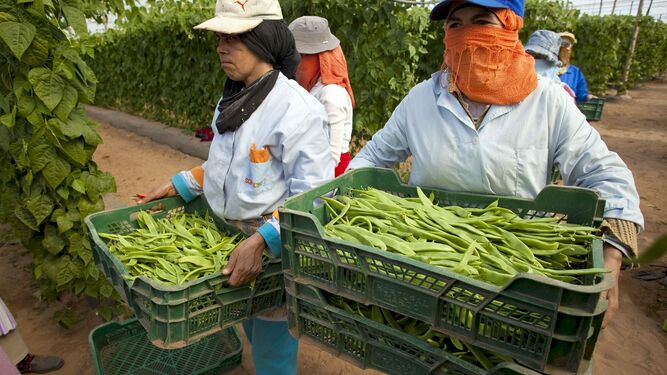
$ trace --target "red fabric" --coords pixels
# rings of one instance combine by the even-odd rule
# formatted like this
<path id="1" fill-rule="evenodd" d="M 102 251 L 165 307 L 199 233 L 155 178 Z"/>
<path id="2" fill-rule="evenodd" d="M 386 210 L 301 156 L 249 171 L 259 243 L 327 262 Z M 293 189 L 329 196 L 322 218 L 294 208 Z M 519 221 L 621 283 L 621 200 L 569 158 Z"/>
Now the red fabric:
<path id="1" fill-rule="evenodd" d="M 203 142 L 212 141 L 213 137 L 214 137 L 214 133 L 211 127 L 203 127 L 205 128 L 200 128 L 195 131 L 195 137 L 200 138 L 200 142 Z"/>
<path id="2" fill-rule="evenodd" d="M 504 28 L 482 25 L 468 25 L 447 29 L 444 41 L 445 45 L 444 64 L 448 71 L 449 87 L 450 93 L 459 90 L 469 99 L 479 103 L 505 105 L 518 103 L 530 94 L 537 86 L 537 76 L 534 69 L 534 58 L 525 52 L 518 36 L 518 31 L 523 25 L 523 19 L 508 9 L 493 9 Z"/>
<path id="3" fill-rule="evenodd" d="M 295 75 L 297 82 L 308 91 L 310 92 L 311 90 L 317 82 L 320 75 L 320 71 L 319 54 L 301 54 L 301 60 L 297 68 Z"/>
<path id="4" fill-rule="evenodd" d="M 332 50 L 322 52 L 318 54 L 304 54 L 298 67 L 296 73 L 296 78 L 300 85 L 309 91 L 316 83 L 319 77 L 324 85 L 335 84 L 345 88 L 349 95 L 354 108 L 355 100 L 351 84 L 349 80 L 347 65 L 346 59 L 340 46 Z"/>
<path id="5" fill-rule="evenodd" d="M 335 171 L 335 177 L 337 177 L 343 174 L 347 168 L 351 160 L 350 154 L 351 153 L 348 152 L 341 154 L 339 164 L 336 166 Z"/>

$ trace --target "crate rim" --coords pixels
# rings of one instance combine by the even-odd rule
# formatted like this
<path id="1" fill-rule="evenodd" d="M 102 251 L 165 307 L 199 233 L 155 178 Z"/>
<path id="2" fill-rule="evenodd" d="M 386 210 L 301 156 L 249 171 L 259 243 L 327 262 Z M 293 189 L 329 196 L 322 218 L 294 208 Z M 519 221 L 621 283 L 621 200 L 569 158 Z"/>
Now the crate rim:
<path id="1" fill-rule="evenodd" d="M 130 324 L 138 324 L 143 327 L 138 318 L 135 317 L 121 322 L 120 321 L 112 320 L 93 328 L 88 334 L 88 342 L 91 354 L 93 365 L 97 364 L 101 364 L 101 360 L 98 355 L 97 345 L 95 345 L 94 336 L 98 330 L 109 327 L 116 327 L 121 328 Z M 220 331 L 220 333 L 226 330 L 232 330 L 234 336 L 240 345 L 234 352 L 230 353 L 227 357 L 232 358 L 243 352 L 244 345 L 239 333 L 235 326 L 232 326 Z M 161 348 L 157 347 L 162 350 L 180 350 L 184 348 L 171 349 Z"/>
<path id="2" fill-rule="evenodd" d="M 129 206 L 116 209 L 102 211 L 90 214 L 84 219 L 85 224 L 88 229 L 88 234 L 92 241 L 103 247 L 104 252 L 116 268 L 121 271 L 121 277 L 126 280 L 131 289 L 134 285 L 136 280 L 128 278 L 129 274 L 126 267 L 110 252 L 108 247 L 104 241 L 99 237 L 97 230 L 89 230 L 94 227 L 93 221 L 96 217 L 103 216 L 114 211 L 123 211 L 125 210 L 135 212 L 151 208 L 159 204 L 166 202 L 180 201 L 184 206 L 186 202 L 181 197 L 168 197 L 134 206 Z M 221 285 L 229 280 L 229 276 L 223 276 L 222 274 L 215 273 L 178 285 L 164 285 L 143 275 L 136 278 L 141 280 L 154 289 L 164 292 L 179 292 L 187 289 L 196 284 L 204 282 L 209 283 L 219 278 Z M 280 263 L 282 259 L 272 257 L 262 265 L 264 270 L 268 264 Z M 228 286 L 231 288 L 237 288 L 248 287 L 248 284 L 235 287 Z"/>
<path id="3" fill-rule="evenodd" d="M 576 285 L 534 274 L 521 272 L 516 275 L 503 286 L 498 286 L 468 277 L 451 271 L 442 267 L 438 267 L 403 256 L 374 248 L 370 246 L 338 239 L 326 235 L 322 225 L 312 213 L 292 209 L 284 207 L 292 200 L 300 197 L 317 195 L 319 197 L 330 191 L 324 186 L 290 197 L 279 209 L 279 213 L 286 213 L 306 217 L 312 220 L 321 238 L 327 241 L 350 247 L 358 248 L 364 251 L 393 260 L 406 263 L 411 266 L 421 268 L 428 271 L 463 281 L 477 287 L 494 292 L 500 292 L 508 288 L 511 284 L 520 279 L 526 279 L 539 282 L 549 281 L 550 284 L 567 290 L 590 294 L 599 293 L 609 289 L 613 286 L 614 281 L 610 273 L 596 274 L 603 279 L 598 283 L 591 285 Z M 402 187 L 412 188 L 416 186 L 401 183 L 395 170 L 384 168 L 358 168 L 345 174 L 354 174 L 366 171 L 379 169 L 392 172 Z M 594 190 L 580 187 L 564 187 L 564 189 L 589 191 L 598 195 Z M 596 307 L 595 311 L 603 311 L 608 307 L 601 301 Z M 530 202 L 535 200 L 524 198 L 508 197 L 510 198 Z M 594 239 L 592 247 L 597 241 L 601 246 L 601 239 Z M 289 228 L 296 233 L 301 233 L 297 228 Z M 344 177 L 339 175 L 334 181 Z M 497 196 L 487 195 L 491 197 Z"/>

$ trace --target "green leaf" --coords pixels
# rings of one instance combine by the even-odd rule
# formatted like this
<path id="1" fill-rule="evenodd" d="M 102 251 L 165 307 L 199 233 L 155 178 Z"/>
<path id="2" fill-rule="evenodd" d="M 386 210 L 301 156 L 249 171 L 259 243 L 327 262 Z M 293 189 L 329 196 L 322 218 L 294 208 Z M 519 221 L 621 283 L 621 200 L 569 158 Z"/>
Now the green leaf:
<path id="1" fill-rule="evenodd" d="M 47 164 L 42 171 L 43 175 L 50 187 L 55 189 L 69 174 L 71 170 L 71 165 L 60 157 L 56 157 L 56 158 Z"/>
<path id="2" fill-rule="evenodd" d="M 26 226 L 34 231 L 39 231 L 38 226 L 35 219 L 27 208 L 21 204 L 17 204 L 14 211 L 16 217 Z"/>
<path id="3" fill-rule="evenodd" d="M 82 166 L 87 162 L 88 156 L 84 149 L 84 144 L 82 140 L 71 140 L 73 141 L 61 142 L 60 149 L 70 158 L 75 162 Z"/>
<path id="4" fill-rule="evenodd" d="M 79 179 L 75 179 L 72 183 L 71 187 L 75 190 L 82 194 L 85 194 L 85 185 L 83 181 Z"/>
<path id="5" fill-rule="evenodd" d="M 84 140 L 86 144 L 92 146 L 96 146 L 102 143 L 102 139 L 99 135 L 96 130 L 90 127 L 86 127 L 86 129 L 83 134 Z"/>
<path id="6" fill-rule="evenodd" d="M 46 250 L 50 253 L 54 255 L 58 255 L 64 248 L 66 244 L 64 239 L 60 235 L 55 227 L 51 225 L 46 225 L 45 230 L 44 239 L 42 240 L 42 244 Z"/>
<path id="7" fill-rule="evenodd" d="M 46 106 L 51 111 L 53 111 L 63 98 L 63 94 L 65 83 L 61 77 L 50 70 L 46 68 L 33 68 L 29 73 L 28 77 L 30 82 L 33 86 L 35 92 L 38 97 Z"/>
<path id="8" fill-rule="evenodd" d="M 27 117 L 31 113 L 33 112 L 36 106 L 36 102 L 34 98 L 30 95 L 23 94 L 18 101 L 18 114 L 23 117 Z"/>
<path id="9" fill-rule="evenodd" d="M 69 198 L 69 190 L 67 186 L 60 186 L 56 191 L 57 194 L 61 197 L 66 200 Z"/>
<path id="10" fill-rule="evenodd" d="M 47 195 L 43 194 L 34 194 L 27 199 L 25 204 L 28 209 L 34 217 L 37 225 L 41 224 L 51 213 L 54 205 L 52 200 Z"/>
<path id="11" fill-rule="evenodd" d="M 0 12 L 0 22 L 3 23 L 9 21 L 16 21 L 17 19 L 12 14 L 4 12 Z"/>
<path id="12" fill-rule="evenodd" d="M 0 123 L 5 126 L 10 128 L 14 126 L 16 122 L 16 115 L 17 109 L 15 106 L 10 113 L 7 113 L 1 116 L 0 117 Z"/>
<path id="13" fill-rule="evenodd" d="M 0 127 L 0 148 L 3 152 L 7 152 L 9 150 L 10 134 L 9 129 L 5 127 Z"/>
<path id="14" fill-rule="evenodd" d="M 71 309 L 66 307 L 61 310 L 55 312 L 53 316 L 54 322 L 66 329 L 68 329 L 72 327 L 78 323 L 79 319 L 75 313 Z"/>
<path id="15" fill-rule="evenodd" d="M 80 279 L 76 281 L 74 285 L 74 294 L 78 296 L 85 290 L 86 284 L 85 280 L 81 279 Z"/>
<path id="16" fill-rule="evenodd" d="M 74 225 L 72 221 L 66 216 L 61 216 L 56 219 L 57 224 L 59 233 L 63 233 L 71 229 Z"/>
<path id="17" fill-rule="evenodd" d="M 62 100 L 54 110 L 54 114 L 63 122 L 67 122 L 69 116 L 72 111 L 76 106 L 78 102 L 78 94 L 76 89 L 70 85 L 66 84 L 65 83 Z"/>
<path id="18" fill-rule="evenodd" d="M 103 203 L 102 199 L 97 199 L 93 201 L 87 198 L 83 198 L 78 201 L 77 207 L 83 217 L 95 212 L 101 211 L 104 207 L 104 203 Z"/>
<path id="19" fill-rule="evenodd" d="M 74 30 L 77 34 L 82 35 L 88 35 L 87 25 L 84 13 L 78 9 L 74 7 L 68 6 L 63 6 L 62 9 L 69 24 Z"/>
<path id="20" fill-rule="evenodd" d="M 103 297 L 107 297 L 107 298 L 111 297 L 113 293 L 113 289 L 110 285 L 106 284 L 100 287 L 100 293 Z"/>
<path id="21" fill-rule="evenodd" d="M 21 59 L 21 61 L 29 66 L 34 67 L 44 66 L 49 56 L 49 40 L 42 35 L 37 34 L 28 48 Z"/>
<path id="22" fill-rule="evenodd" d="M 82 136 L 85 131 L 86 124 L 71 118 L 67 121 L 62 121 L 56 118 L 54 118 L 48 121 L 48 125 L 59 130 L 65 136 L 70 139 L 74 139 Z"/>
<path id="23" fill-rule="evenodd" d="M 21 168 L 30 168 L 30 162 L 28 158 L 27 151 L 27 146 L 23 140 L 23 141 L 10 144 L 8 148 L 10 154 L 14 159 L 17 165 Z"/>
<path id="24" fill-rule="evenodd" d="M 58 157 L 57 153 L 53 146 L 47 144 L 43 144 L 33 147 L 29 148 L 28 153 L 29 160 L 34 173 L 41 171 L 47 164 Z"/>
<path id="25" fill-rule="evenodd" d="M 23 54 L 31 43 L 36 33 L 36 27 L 29 23 L 8 22 L 0 23 L 0 37 L 8 46 L 14 55 L 19 59 L 21 58 Z"/>

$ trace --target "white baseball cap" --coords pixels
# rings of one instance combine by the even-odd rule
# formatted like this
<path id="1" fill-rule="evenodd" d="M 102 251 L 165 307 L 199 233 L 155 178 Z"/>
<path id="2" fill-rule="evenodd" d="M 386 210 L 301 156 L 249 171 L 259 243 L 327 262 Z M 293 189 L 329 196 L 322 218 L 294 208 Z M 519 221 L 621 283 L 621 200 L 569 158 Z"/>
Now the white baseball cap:
<path id="1" fill-rule="evenodd" d="M 215 17 L 212 18 L 194 27 L 194 29 L 200 29 L 227 34 L 240 34 L 251 30 L 257 26 L 264 20 L 278 20 L 283 19 L 281 8 L 278 0 L 217 0 L 216 4 Z"/>

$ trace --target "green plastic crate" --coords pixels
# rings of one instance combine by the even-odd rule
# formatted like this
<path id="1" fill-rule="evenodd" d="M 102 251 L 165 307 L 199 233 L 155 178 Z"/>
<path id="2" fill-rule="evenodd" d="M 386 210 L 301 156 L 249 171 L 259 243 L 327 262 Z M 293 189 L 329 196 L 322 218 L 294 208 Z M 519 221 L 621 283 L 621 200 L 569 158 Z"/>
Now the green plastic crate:
<path id="1" fill-rule="evenodd" d="M 136 213 L 141 210 L 152 210 L 156 218 L 168 217 L 173 214 L 184 212 L 197 212 L 203 216 L 210 209 L 202 197 L 186 204 L 181 198 L 175 197 L 135 206 L 92 214 L 85 219 L 87 225 L 95 262 L 133 311 L 146 330 L 149 338 L 157 347 L 168 349 L 181 348 L 262 312 L 281 305 L 284 300 L 284 284 L 280 259 L 274 259 L 264 265 L 264 270 L 257 278 L 254 287 L 248 286 L 233 288 L 228 286 L 228 277 L 217 274 L 210 275 L 179 286 L 166 286 L 142 276 L 133 281 L 126 279 L 127 271 L 121 262 L 109 252 L 108 248 L 97 233 L 111 233 L 124 234 L 135 230 L 137 224 Z M 236 233 L 238 230 L 215 218 L 218 228 L 227 233 Z"/>
<path id="2" fill-rule="evenodd" d="M 605 101 L 604 99 L 600 98 L 595 98 L 589 100 L 585 102 L 577 103 L 577 106 L 580 110 L 586 117 L 587 121 L 600 121 Z"/>
<path id="3" fill-rule="evenodd" d="M 243 344 L 235 328 L 231 327 L 185 348 L 172 350 L 158 348 L 151 344 L 146 335 L 144 328 L 135 318 L 122 323 L 110 322 L 93 329 L 89 335 L 89 342 L 96 374 L 103 375 L 217 375 L 224 371 L 233 369 L 241 365 L 242 359 Z"/>
<path id="4" fill-rule="evenodd" d="M 294 282 L 286 272 L 286 287 L 288 299 L 288 319 L 291 333 L 300 340 L 305 337 L 328 352 L 346 359 L 361 368 L 372 368 L 389 374 L 404 375 L 450 374 L 463 375 L 488 375 L 511 374 L 534 375 L 538 373 L 516 363 L 502 363 L 487 371 L 480 367 L 457 357 L 443 350 L 434 347 L 408 334 L 364 317 L 355 315 L 327 303 L 321 292 L 315 287 Z"/>
<path id="5" fill-rule="evenodd" d="M 326 237 L 322 224 L 328 222 L 327 213 L 318 198 L 326 194 L 344 194 L 351 188 L 373 187 L 402 196 L 416 196 L 416 188 L 401 183 L 395 172 L 387 169 L 365 168 L 352 171 L 322 186 L 289 199 L 280 210 L 281 234 L 283 246 L 283 267 L 294 275 L 298 282 L 313 285 L 326 291 L 366 304 L 374 304 L 428 323 L 437 330 L 479 347 L 511 356 L 527 366 L 539 371 L 563 370 L 573 372 L 578 370 L 583 360 L 591 357 L 607 303 L 599 298 L 601 292 L 610 288 L 614 282 L 609 275 L 594 275 L 585 279 L 586 285 L 574 285 L 531 274 L 519 274 L 503 287 L 498 287 L 402 256 L 362 245 Z M 483 207 L 498 199 L 500 206 L 511 209 L 523 217 L 541 217 L 556 215 L 571 223 L 587 225 L 599 225 L 605 203 L 590 189 L 548 186 L 535 200 L 449 192 L 424 188 L 425 193 L 433 192 L 441 205 L 456 205 L 470 207 Z M 588 266 L 603 267 L 603 261 L 601 241 L 595 240 Z"/>

